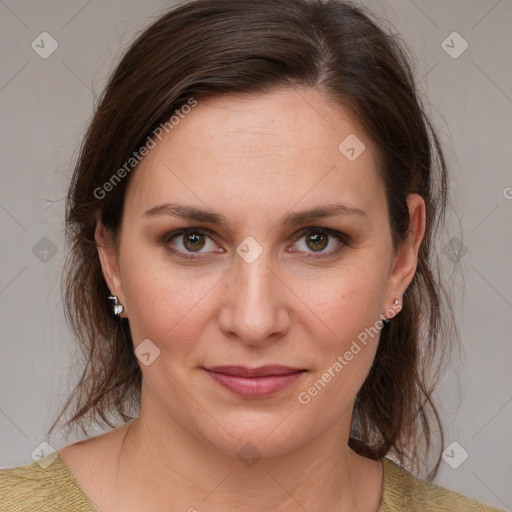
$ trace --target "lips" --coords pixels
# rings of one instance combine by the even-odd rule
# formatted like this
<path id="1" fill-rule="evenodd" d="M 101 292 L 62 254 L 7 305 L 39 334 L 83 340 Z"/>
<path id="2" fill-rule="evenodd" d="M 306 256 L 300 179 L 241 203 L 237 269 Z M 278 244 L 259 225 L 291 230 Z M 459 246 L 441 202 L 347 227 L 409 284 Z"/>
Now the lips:
<path id="1" fill-rule="evenodd" d="M 264 398 L 275 394 L 285 389 L 302 377 L 306 370 L 302 369 L 279 365 L 268 365 L 254 368 L 240 366 L 218 366 L 204 369 L 211 378 L 216 382 L 233 393 L 248 398 Z"/>
<path id="2" fill-rule="evenodd" d="M 260 377 L 267 376 L 288 375 L 302 371 L 302 369 L 289 367 L 280 365 L 268 365 L 254 368 L 250 368 L 242 366 L 218 366 L 206 369 L 209 371 L 235 376 L 246 377 Z"/>

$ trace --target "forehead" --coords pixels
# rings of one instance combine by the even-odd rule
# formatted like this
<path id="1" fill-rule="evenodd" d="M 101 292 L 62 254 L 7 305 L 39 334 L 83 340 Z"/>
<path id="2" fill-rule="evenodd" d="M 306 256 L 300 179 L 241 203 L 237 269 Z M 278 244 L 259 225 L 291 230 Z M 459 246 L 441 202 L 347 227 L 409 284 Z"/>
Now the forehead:
<path id="1" fill-rule="evenodd" d="M 238 209 L 258 208 L 278 202 L 289 208 L 299 201 L 303 207 L 316 206 L 319 201 L 330 202 L 345 200 L 348 206 L 379 206 L 378 196 L 385 196 L 379 177 L 372 143 L 358 125 L 343 108 L 314 89 L 287 89 L 259 95 L 232 95 L 200 100 L 190 112 L 181 116 L 179 121 L 150 152 L 139 165 L 131 179 L 127 192 L 127 201 L 139 211 L 180 197 L 202 206 L 213 204 L 222 206 L 228 215 L 229 208 Z"/>

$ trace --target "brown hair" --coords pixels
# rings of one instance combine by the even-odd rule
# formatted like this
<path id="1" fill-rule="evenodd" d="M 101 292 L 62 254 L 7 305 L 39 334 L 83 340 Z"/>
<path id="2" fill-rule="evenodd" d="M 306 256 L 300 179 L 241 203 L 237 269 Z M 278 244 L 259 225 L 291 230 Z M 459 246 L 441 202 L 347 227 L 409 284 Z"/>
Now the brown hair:
<path id="1" fill-rule="evenodd" d="M 419 98 L 406 51 L 399 39 L 373 20 L 371 14 L 349 2 L 329 0 L 196 0 L 171 9 L 143 31 L 124 55 L 104 91 L 82 145 L 66 202 L 66 233 L 70 248 L 64 269 L 63 290 L 67 317 L 86 360 L 80 379 L 49 432 L 52 431 L 73 402 L 73 415 L 63 426 L 79 425 L 86 434 L 86 420 L 115 427 L 114 414 L 127 422 L 138 415 L 142 373 L 134 353 L 127 319 L 114 318 L 107 300 L 109 290 L 103 276 L 93 235 L 99 218 L 116 240 L 121 221 L 125 189 L 131 175 L 121 178 L 106 194 L 96 192 L 127 162 L 159 125 L 165 122 L 189 100 L 233 93 L 263 93 L 274 89 L 301 86 L 314 87 L 349 111 L 378 149 L 389 210 L 389 219 L 395 248 L 406 240 L 410 222 L 406 200 L 407 194 L 418 193 L 425 199 L 427 224 L 416 273 L 405 294 L 401 313 L 383 328 L 374 364 L 357 397 L 349 446 L 357 452 L 374 460 L 392 452 L 401 463 L 417 463 L 423 450 L 430 450 L 433 418 L 443 435 L 439 417 L 431 398 L 440 370 L 438 355 L 451 345 L 446 333 L 447 319 L 453 315 L 435 263 L 434 239 L 443 222 L 447 198 L 447 172 L 440 144 Z M 428 478 L 433 478 L 441 460 L 439 451 L 434 469 Z"/>

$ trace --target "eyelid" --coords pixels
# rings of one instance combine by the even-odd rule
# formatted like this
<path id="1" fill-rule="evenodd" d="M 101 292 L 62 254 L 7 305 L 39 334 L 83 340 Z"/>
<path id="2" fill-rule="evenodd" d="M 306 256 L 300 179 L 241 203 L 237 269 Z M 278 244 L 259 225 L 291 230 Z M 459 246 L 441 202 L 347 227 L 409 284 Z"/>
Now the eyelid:
<path id="1" fill-rule="evenodd" d="M 169 232 L 165 236 L 164 234 L 163 240 L 166 242 L 170 241 L 171 239 L 180 235 L 193 233 L 204 234 L 210 237 L 214 235 L 214 231 L 207 228 L 193 227 L 185 227 Z"/>
<path id="2" fill-rule="evenodd" d="M 312 226 L 303 228 L 293 235 L 293 240 L 296 240 L 300 238 L 305 235 L 316 232 L 323 232 L 329 235 L 339 239 L 342 241 L 348 240 L 348 236 L 341 232 L 337 230 L 330 228 L 319 226 Z"/>

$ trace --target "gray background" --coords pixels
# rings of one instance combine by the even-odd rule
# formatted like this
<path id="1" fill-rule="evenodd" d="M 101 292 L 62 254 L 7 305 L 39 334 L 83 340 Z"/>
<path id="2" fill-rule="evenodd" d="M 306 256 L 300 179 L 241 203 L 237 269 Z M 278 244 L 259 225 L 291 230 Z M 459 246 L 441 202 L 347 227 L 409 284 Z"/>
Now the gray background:
<path id="1" fill-rule="evenodd" d="M 31 454 L 42 441 L 47 441 L 56 449 L 75 440 L 56 436 L 46 439 L 44 433 L 77 377 L 68 369 L 77 356 L 74 341 L 64 321 L 58 283 L 65 253 L 63 234 L 64 198 L 79 143 L 92 113 L 93 99 L 102 89 L 121 52 L 137 33 L 173 3 L 155 0 L 137 1 L 78 0 L 63 2 L 52 1 L 0 0 L 0 77 L 1 145 L 0 230 L 2 245 L 0 272 L 1 365 L 0 380 L 0 465 L 4 467 L 32 463 Z M 446 271 L 454 277 L 455 305 L 464 351 L 444 375 L 438 394 L 448 435 L 445 447 L 455 441 L 447 452 L 436 483 L 502 508 L 512 509 L 512 454 L 510 434 L 512 422 L 511 336 L 512 324 L 512 233 L 510 220 L 512 211 L 511 135 L 512 103 L 512 2 L 508 0 L 448 1 L 392 0 L 384 2 L 368 1 L 363 3 L 389 20 L 414 51 L 420 89 L 428 97 L 430 113 L 443 139 L 452 175 L 452 228 L 439 247 L 455 246 L 455 256 L 447 250 L 442 259 Z M 46 59 L 41 58 L 30 45 L 45 30 L 58 42 L 58 49 Z M 462 40 L 448 36 L 456 30 L 470 46 L 456 59 L 452 57 L 462 49 Z M 463 448 L 470 455 L 456 470 L 449 466 L 461 461 Z"/>

